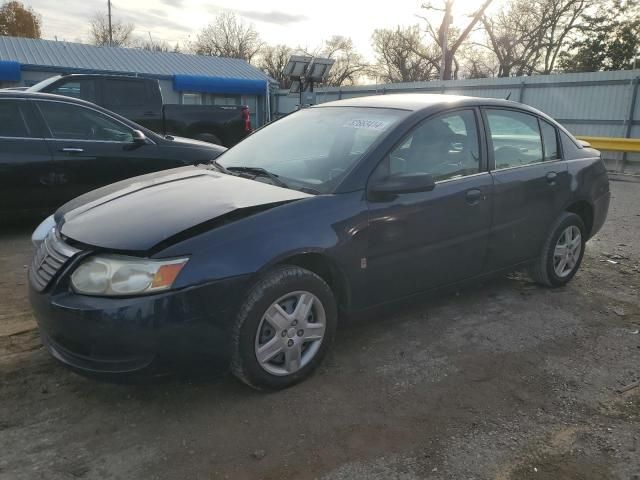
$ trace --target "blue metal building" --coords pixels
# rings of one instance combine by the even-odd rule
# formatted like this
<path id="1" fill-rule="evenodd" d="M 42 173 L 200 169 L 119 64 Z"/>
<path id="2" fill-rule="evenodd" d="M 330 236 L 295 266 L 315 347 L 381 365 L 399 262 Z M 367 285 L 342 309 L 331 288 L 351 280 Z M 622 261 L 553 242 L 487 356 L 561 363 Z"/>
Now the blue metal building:
<path id="1" fill-rule="evenodd" d="M 99 47 L 77 43 L 0 36 L 0 88 L 14 86 L 30 86 L 50 76 L 65 73 L 101 73 L 134 75 L 159 79 L 165 103 L 228 105 L 249 105 L 251 112 L 253 125 L 260 125 L 269 119 L 269 89 L 278 85 L 267 75 L 243 60 L 237 59 L 162 52 L 154 52 L 138 49 L 110 47 Z"/>

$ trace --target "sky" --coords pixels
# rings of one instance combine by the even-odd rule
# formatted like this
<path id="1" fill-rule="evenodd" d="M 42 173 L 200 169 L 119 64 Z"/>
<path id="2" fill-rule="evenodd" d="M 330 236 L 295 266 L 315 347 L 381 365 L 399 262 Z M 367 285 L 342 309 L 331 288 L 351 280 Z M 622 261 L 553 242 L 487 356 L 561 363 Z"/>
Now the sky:
<path id="1" fill-rule="evenodd" d="M 212 2 L 201 0 L 112 0 L 112 12 L 114 19 L 135 23 L 135 36 L 165 41 L 172 45 L 178 43 L 182 45 L 196 38 L 198 32 L 213 20 L 216 15 L 225 11 L 233 12 L 255 27 L 264 42 L 271 44 L 283 43 L 293 47 L 301 46 L 312 50 L 334 35 L 341 35 L 352 38 L 357 49 L 369 60 L 375 59 L 371 44 L 371 35 L 376 28 L 392 28 L 398 25 L 410 25 L 423 22 L 416 16 L 425 12 L 419 8 L 423 2 L 419 0 L 340 1 L 328 0 L 306 4 L 300 1 L 284 0 L 245 0 L 241 2 L 228 0 L 216 0 Z M 42 16 L 44 38 L 71 41 L 87 41 L 89 19 L 98 11 L 106 12 L 108 0 L 24 0 L 25 5 L 30 6 Z M 478 7 L 479 0 L 456 0 L 454 6 L 455 23 L 464 24 L 468 14 Z"/>

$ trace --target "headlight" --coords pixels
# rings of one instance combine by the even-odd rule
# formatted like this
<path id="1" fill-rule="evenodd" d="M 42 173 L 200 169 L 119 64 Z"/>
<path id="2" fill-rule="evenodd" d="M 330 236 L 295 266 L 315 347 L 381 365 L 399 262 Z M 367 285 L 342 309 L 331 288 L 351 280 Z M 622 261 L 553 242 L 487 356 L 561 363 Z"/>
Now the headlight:
<path id="1" fill-rule="evenodd" d="M 154 260 L 115 255 L 104 255 L 91 257 L 82 262 L 71 276 L 71 283 L 74 291 L 82 294 L 104 296 L 117 296 L 147 294 L 169 289 L 189 259 L 185 258 L 166 260 Z"/>

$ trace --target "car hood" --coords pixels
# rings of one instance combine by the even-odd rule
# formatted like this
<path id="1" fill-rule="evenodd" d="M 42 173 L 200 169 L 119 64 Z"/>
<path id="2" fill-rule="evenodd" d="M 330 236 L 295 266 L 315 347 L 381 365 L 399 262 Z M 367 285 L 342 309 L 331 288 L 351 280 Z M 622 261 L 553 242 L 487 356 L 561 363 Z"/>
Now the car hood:
<path id="1" fill-rule="evenodd" d="M 221 220 L 231 217 L 235 219 L 284 203 L 312 196 L 305 193 L 198 167 L 186 167 L 133 178 L 90 192 L 64 205 L 55 215 L 59 230 L 65 237 L 84 244 L 116 251 L 146 252 L 190 229 L 212 228 Z"/>

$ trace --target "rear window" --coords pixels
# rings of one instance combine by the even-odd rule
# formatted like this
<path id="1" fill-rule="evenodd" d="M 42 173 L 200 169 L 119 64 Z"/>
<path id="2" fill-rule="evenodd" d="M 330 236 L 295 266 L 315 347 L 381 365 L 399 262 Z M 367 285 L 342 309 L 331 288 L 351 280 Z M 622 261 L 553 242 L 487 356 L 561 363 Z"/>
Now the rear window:
<path id="1" fill-rule="evenodd" d="M 572 159 L 583 158 L 585 155 L 582 149 L 578 147 L 574 141 L 564 132 L 560 132 L 562 147 L 565 160 L 566 159 Z"/>
<path id="2" fill-rule="evenodd" d="M 544 151 L 544 160 L 547 161 L 552 160 L 556 160 L 560 158 L 558 146 L 557 135 L 555 127 L 543 120 L 540 120 L 540 124 L 543 141 Z"/>
<path id="3" fill-rule="evenodd" d="M 96 84 L 95 79 L 71 79 L 71 80 L 60 83 L 49 92 L 51 93 L 76 98 L 95 103 L 97 101 L 96 92 Z"/>
<path id="4" fill-rule="evenodd" d="M 105 87 L 104 98 L 105 104 L 113 107 L 138 106 L 143 106 L 146 102 L 146 85 L 144 81 L 110 79 L 105 81 Z"/>
<path id="5" fill-rule="evenodd" d="M 32 135 L 27 122 L 27 106 L 25 102 L 16 100 L 0 100 L 0 137 L 30 138 Z"/>

